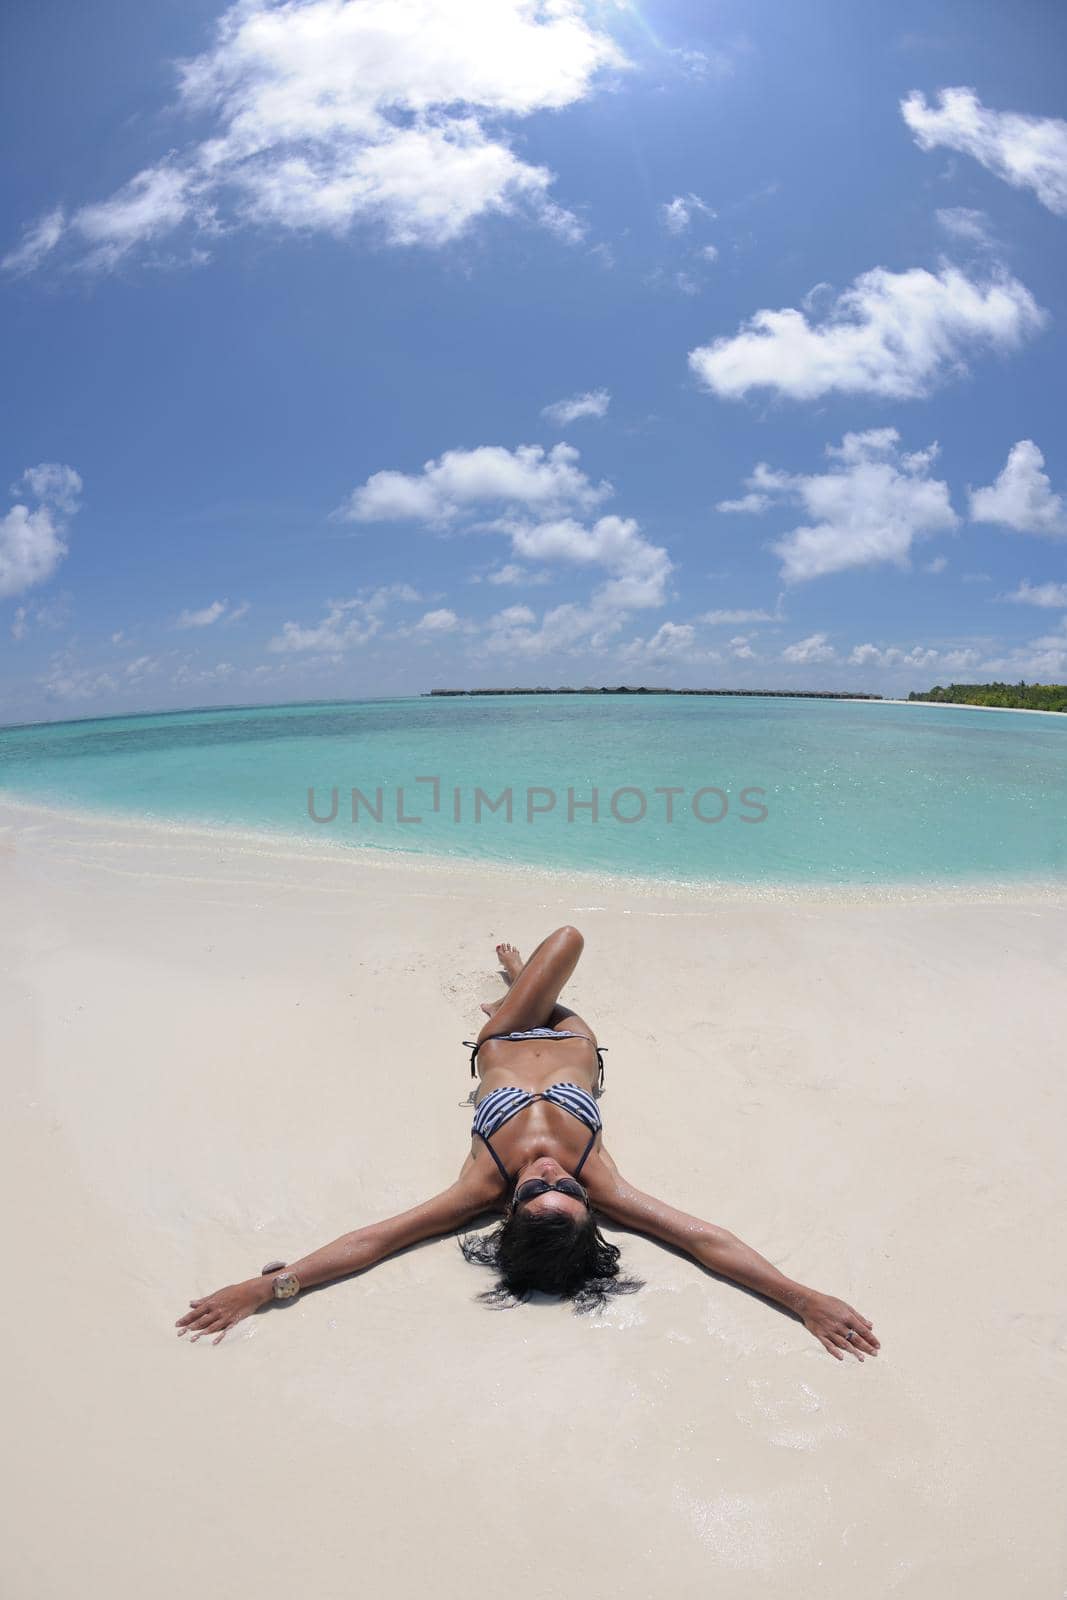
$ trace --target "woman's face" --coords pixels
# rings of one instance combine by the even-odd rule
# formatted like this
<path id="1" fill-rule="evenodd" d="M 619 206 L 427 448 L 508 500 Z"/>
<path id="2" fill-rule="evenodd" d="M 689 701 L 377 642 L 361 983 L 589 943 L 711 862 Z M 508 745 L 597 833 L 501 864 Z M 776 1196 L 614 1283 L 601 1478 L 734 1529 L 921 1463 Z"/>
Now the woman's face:
<path id="1" fill-rule="evenodd" d="M 538 1215 L 563 1214 L 577 1221 L 587 1216 L 587 1208 L 581 1200 L 552 1189 L 523 1203 L 518 1208 L 523 1214 Z M 518 1172 L 515 1187 L 516 1191 L 525 1182 L 536 1177 L 553 1184 L 563 1178 L 573 1176 L 567 1170 L 551 1157 L 541 1157 L 529 1163 Z"/>

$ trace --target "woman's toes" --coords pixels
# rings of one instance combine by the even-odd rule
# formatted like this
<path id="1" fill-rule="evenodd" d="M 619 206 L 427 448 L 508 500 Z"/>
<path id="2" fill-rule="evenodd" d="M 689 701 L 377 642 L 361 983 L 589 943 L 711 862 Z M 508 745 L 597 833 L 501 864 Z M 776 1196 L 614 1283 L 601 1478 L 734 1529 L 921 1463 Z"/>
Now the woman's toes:
<path id="1" fill-rule="evenodd" d="M 497 956 L 508 977 L 513 981 L 521 970 L 523 965 L 521 956 L 517 948 L 509 942 L 501 942 L 496 947 Z"/>

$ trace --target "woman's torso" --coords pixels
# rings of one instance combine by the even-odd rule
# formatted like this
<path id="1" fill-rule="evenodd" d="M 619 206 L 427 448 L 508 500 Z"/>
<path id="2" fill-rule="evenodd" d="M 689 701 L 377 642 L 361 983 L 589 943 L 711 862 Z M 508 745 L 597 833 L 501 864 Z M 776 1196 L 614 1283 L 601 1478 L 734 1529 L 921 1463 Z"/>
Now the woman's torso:
<path id="1" fill-rule="evenodd" d="M 540 1094 L 553 1083 L 573 1082 L 593 1094 L 597 1085 L 598 1063 L 593 1045 L 585 1039 L 561 1038 L 552 1040 L 485 1040 L 478 1053 L 480 1079 L 474 1104 L 480 1104 L 491 1091 L 502 1086 L 515 1086 Z M 589 1127 L 562 1107 L 539 1099 L 523 1108 L 492 1134 L 492 1146 L 510 1174 L 532 1161 L 548 1155 L 570 1170 L 577 1165 L 589 1141 Z M 477 1162 L 493 1163 L 480 1138 L 473 1137 L 471 1151 Z M 600 1147 L 600 1134 L 593 1151 Z"/>

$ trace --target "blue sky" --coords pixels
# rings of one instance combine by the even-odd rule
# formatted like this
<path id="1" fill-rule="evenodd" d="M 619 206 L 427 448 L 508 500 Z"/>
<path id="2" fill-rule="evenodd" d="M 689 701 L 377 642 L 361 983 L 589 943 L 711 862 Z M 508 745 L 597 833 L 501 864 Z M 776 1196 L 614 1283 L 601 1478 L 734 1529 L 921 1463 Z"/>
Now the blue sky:
<path id="1" fill-rule="evenodd" d="M 7 353 L 0 500 L 0 722 L 166 707 L 411 693 L 438 686 L 616 683 L 854 688 L 894 694 L 953 680 L 1067 678 L 1067 452 L 1063 441 L 1067 144 L 1062 75 L 1067 15 L 1053 4 L 982 9 L 959 5 L 619 4 L 524 0 L 248 0 L 236 7 L 109 0 L 85 9 L 40 2 L 5 19 L 2 305 Z"/>

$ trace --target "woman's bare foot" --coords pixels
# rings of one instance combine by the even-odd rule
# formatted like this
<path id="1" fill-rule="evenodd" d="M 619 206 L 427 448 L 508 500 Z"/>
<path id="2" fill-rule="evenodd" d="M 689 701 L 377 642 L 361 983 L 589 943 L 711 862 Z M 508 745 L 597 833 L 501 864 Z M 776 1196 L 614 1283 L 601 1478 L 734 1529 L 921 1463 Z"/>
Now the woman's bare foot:
<path id="1" fill-rule="evenodd" d="M 521 971 L 524 964 L 518 949 L 509 943 L 503 942 L 496 946 L 496 952 L 501 964 L 505 971 L 510 982 L 514 982 Z"/>
<path id="2" fill-rule="evenodd" d="M 505 971 L 509 984 L 513 983 L 521 971 L 524 964 L 518 949 L 509 943 L 503 942 L 496 946 L 496 952 L 501 965 Z M 492 1017 L 504 1002 L 503 998 L 499 1001 L 482 1003 L 480 1008 L 488 1017 Z"/>

